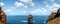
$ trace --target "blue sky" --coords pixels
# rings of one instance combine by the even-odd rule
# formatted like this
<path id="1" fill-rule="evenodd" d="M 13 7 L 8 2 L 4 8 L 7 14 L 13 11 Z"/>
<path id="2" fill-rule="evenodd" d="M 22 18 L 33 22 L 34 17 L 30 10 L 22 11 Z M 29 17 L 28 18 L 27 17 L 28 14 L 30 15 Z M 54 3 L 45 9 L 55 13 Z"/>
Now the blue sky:
<path id="1" fill-rule="evenodd" d="M 0 0 L 0 3 L 2 7 L 3 5 L 2 9 L 5 13 L 7 15 L 30 15 L 28 14 L 37 15 L 50 15 L 52 11 L 53 12 L 56 12 L 58 8 L 59 10 L 60 6 L 60 2 L 59 4 L 60 0 Z"/>

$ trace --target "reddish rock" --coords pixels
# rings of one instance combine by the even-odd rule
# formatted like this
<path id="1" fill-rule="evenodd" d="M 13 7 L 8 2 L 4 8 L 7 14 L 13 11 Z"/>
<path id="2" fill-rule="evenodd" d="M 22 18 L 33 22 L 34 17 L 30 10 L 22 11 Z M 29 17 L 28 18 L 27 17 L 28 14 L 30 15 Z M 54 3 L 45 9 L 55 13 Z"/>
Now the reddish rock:
<path id="1" fill-rule="evenodd" d="M 47 24 L 60 24 L 60 9 L 58 9 L 57 13 L 53 13 L 55 12 L 51 13 L 51 14 L 48 18 Z"/>
<path id="2" fill-rule="evenodd" d="M 5 13 L 1 10 L 1 6 L 0 9 L 0 24 L 6 24 L 6 17 Z"/>
<path id="3" fill-rule="evenodd" d="M 33 16 L 30 14 L 28 17 L 28 23 L 31 24 L 33 23 Z"/>

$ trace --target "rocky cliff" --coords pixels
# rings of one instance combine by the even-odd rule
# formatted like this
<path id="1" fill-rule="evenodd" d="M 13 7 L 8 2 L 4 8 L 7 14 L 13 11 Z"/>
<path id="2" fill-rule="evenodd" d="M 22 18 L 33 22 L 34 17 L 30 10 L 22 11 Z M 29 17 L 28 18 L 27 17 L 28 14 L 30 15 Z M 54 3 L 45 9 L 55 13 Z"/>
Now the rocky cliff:
<path id="1" fill-rule="evenodd" d="M 1 10 L 1 6 L 0 9 L 0 24 L 6 24 L 6 17 L 5 13 Z"/>
<path id="2" fill-rule="evenodd" d="M 47 24 L 60 24 L 60 9 L 58 9 L 57 13 L 52 12 L 50 16 L 48 17 Z"/>

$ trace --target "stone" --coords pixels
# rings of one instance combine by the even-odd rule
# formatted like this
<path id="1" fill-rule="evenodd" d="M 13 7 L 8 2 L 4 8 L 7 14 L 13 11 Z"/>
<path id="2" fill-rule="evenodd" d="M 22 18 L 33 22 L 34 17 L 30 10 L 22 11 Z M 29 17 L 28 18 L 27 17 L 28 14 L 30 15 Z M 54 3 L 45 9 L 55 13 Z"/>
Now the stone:
<path id="1" fill-rule="evenodd" d="M 52 14 L 48 17 L 47 24 L 60 24 L 60 9 L 58 9 L 57 13 L 53 13 L 55 12 L 51 13 Z"/>
<path id="2" fill-rule="evenodd" d="M 0 24 L 6 24 L 6 16 L 4 12 L 2 10 L 0 6 Z"/>

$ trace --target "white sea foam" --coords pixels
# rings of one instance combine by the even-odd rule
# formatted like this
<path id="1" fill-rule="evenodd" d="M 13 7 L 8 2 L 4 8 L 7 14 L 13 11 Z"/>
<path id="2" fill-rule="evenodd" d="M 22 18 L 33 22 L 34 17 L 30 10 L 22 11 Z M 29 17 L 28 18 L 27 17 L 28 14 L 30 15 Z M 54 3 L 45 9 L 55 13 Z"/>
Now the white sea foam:
<path id="1" fill-rule="evenodd" d="M 29 22 L 24 20 L 22 21 L 20 22 Z M 33 22 L 35 22 L 34 20 Z"/>
<path id="2" fill-rule="evenodd" d="M 27 21 L 20 21 L 23 22 L 29 22 Z"/>
<path id="3" fill-rule="evenodd" d="M 44 23 L 46 23 L 45 20 Z"/>

